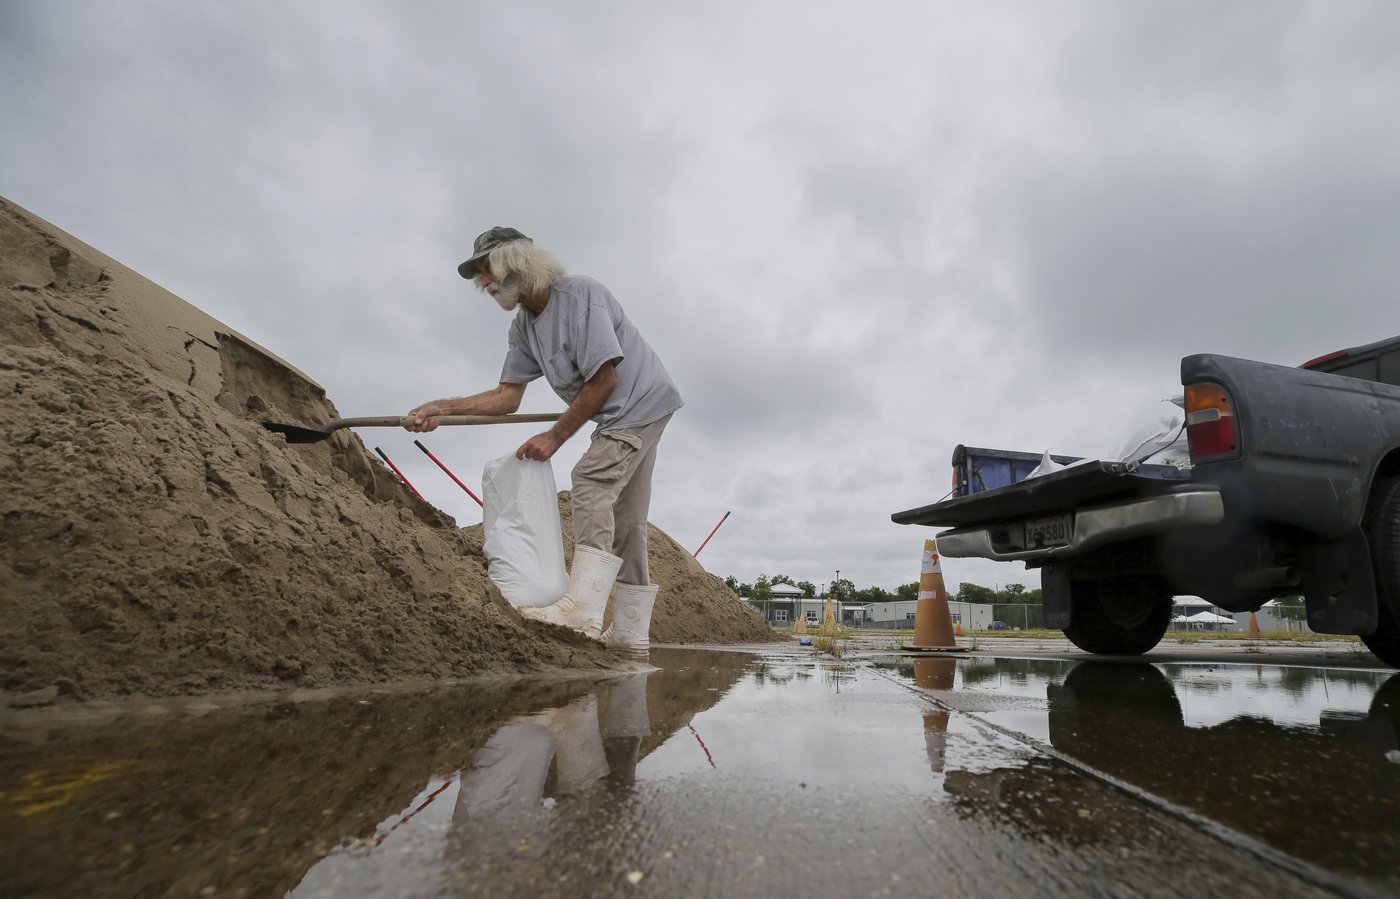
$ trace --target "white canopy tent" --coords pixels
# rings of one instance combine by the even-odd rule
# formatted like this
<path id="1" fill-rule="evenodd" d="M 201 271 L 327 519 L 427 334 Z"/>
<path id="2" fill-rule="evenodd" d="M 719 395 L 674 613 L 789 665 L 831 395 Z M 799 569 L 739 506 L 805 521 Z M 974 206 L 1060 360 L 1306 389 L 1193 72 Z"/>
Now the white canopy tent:
<path id="1" fill-rule="evenodd" d="M 1233 618 L 1216 614 L 1208 611 L 1203 611 L 1186 617 L 1188 623 L 1195 626 L 1217 629 L 1236 626 L 1237 622 Z"/>

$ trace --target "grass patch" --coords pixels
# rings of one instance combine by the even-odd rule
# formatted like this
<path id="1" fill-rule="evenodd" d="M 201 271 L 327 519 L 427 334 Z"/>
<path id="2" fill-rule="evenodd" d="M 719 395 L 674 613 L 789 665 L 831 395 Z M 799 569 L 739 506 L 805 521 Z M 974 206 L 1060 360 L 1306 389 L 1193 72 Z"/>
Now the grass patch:
<path id="1" fill-rule="evenodd" d="M 1006 630 L 993 630 L 985 629 L 966 632 L 984 637 L 1031 639 L 1041 640 L 1063 638 L 1063 632 L 1058 629 L 1048 628 L 1027 628 L 1029 629 Z"/>
<path id="2" fill-rule="evenodd" d="M 830 627 L 821 627 L 813 636 L 813 646 L 820 651 L 828 653 L 837 658 L 842 657 L 842 641 L 850 639 L 851 631 L 838 625 Z"/>
<path id="3" fill-rule="evenodd" d="M 1335 642 L 1339 641 L 1360 643 L 1360 638 L 1354 635 L 1340 635 L 1322 634 L 1310 631 L 1294 631 L 1280 630 L 1262 631 L 1258 638 L 1250 638 L 1244 630 L 1232 631 L 1168 631 L 1163 640 L 1189 645 L 1207 641 L 1217 642 L 1226 641 L 1254 644 L 1307 644 L 1321 642 Z"/>

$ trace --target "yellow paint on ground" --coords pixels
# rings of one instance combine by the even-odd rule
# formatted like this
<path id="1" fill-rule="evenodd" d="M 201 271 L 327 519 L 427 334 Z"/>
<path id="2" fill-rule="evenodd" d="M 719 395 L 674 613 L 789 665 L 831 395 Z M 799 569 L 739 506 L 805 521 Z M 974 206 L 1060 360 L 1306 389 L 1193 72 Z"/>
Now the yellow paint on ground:
<path id="1" fill-rule="evenodd" d="M 29 772 L 23 776 L 23 786 L 11 791 L 0 791 L 0 818 L 28 817 L 62 807 L 76 800 L 84 789 L 96 783 L 123 775 L 135 765 L 134 760 L 99 760 L 90 762 L 70 762 L 62 768 Z"/>

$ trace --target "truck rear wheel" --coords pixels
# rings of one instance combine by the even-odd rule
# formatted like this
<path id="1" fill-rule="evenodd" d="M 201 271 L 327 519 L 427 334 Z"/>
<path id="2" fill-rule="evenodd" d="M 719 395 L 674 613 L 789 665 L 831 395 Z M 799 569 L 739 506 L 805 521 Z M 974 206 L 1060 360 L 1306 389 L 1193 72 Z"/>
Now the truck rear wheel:
<path id="1" fill-rule="evenodd" d="M 1363 643 L 1379 658 L 1388 665 L 1400 668 L 1400 477 L 1392 476 L 1378 480 L 1367 506 L 1363 526 L 1371 555 L 1378 605 L 1378 626 L 1372 634 L 1360 636 Z"/>
<path id="2" fill-rule="evenodd" d="M 1144 653 L 1158 644 L 1169 626 L 1172 613 L 1171 592 L 1164 583 L 1152 578 L 1116 578 L 1099 581 L 1071 580 L 1070 589 L 1071 606 L 1070 625 L 1064 629 L 1065 636 L 1076 646 L 1085 651 L 1098 654 L 1134 655 Z"/>

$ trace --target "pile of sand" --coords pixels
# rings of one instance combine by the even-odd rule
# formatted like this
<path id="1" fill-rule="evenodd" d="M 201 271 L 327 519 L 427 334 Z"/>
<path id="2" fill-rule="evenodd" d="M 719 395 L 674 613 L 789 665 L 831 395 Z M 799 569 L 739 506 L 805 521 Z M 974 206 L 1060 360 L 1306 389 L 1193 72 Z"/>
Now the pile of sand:
<path id="1" fill-rule="evenodd" d="M 8 292 L 0 311 L 0 516 L 0 663 L 2 700 L 25 703 L 137 693 L 170 694 L 282 685 L 318 686 L 616 664 L 614 656 L 564 630 L 525 622 L 506 604 L 487 576 L 479 526 L 465 529 L 406 490 L 348 430 L 320 444 L 289 445 L 259 425 L 262 420 L 317 422 L 341 417 L 313 380 L 189 304 L 13 204 L 0 199 L 0 283 Z M 663 587 L 651 633 L 655 641 L 750 642 L 774 638 L 764 622 L 669 537 L 652 528 L 651 577 Z"/>

